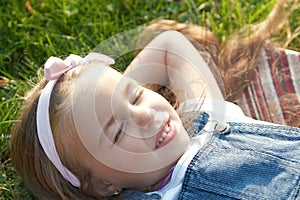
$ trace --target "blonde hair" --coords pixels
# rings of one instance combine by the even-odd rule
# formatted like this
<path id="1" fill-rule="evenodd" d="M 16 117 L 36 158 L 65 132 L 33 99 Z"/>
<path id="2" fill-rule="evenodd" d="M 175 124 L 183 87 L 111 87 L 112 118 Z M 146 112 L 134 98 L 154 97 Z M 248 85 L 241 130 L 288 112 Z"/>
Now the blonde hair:
<path id="1" fill-rule="evenodd" d="M 72 116 L 71 104 L 72 84 L 73 81 L 78 75 L 76 68 L 71 70 L 62 76 L 57 83 L 52 93 L 50 105 L 50 118 L 54 137 L 59 155 L 64 165 L 78 177 L 82 185 L 80 189 L 74 187 L 63 178 L 47 157 L 40 145 L 37 137 L 36 122 L 36 112 L 38 100 L 42 90 L 45 86 L 47 82 L 44 78 L 30 91 L 26 98 L 26 104 L 18 122 L 14 124 L 11 136 L 11 157 L 14 165 L 24 181 L 38 198 L 45 199 L 95 199 L 99 194 L 96 193 L 97 183 L 100 180 L 95 180 L 89 171 L 81 167 L 77 161 L 76 152 L 76 140 L 70 139 L 76 137 L 76 132 Z M 202 27 L 189 24 L 180 24 L 174 21 L 161 21 L 149 26 L 160 29 L 160 31 L 169 30 L 176 30 L 181 32 L 188 37 L 193 39 L 192 42 L 196 45 L 195 41 L 200 44 L 208 53 L 218 68 L 223 79 L 226 92 L 226 99 L 233 101 L 238 98 L 242 91 L 249 83 L 256 69 L 260 50 L 266 47 L 265 42 L 270 35 L 276 32 L 287 20 L 287 16 L 293 10 L 280 10 L 280 7 L 285 4 L 283 0 L 277 2 L 268 19 L 259 24 L 242 29 L 234 35 L 231 38 L 225 45 L 221 44 L 215 35 L 210 31 Z M 164 95 L 172 104 L 176 108 L 178 105 L 176 98 L 168 89 L 157 86 L 149 86 L 153 89 Z M 264 27 L 267 25 L 274 28 L 270 29 Z M 242 32 L 244 37 L 238 37 Z M 250 35 L 243 33 L 250 31 Z M 121 199 L 122 193 L 120 197 L 115 197 Z M 154 36 L 149 38 L 150 41 Z"/>
<path id="2" fill-rule="evenodd" d="M 76 137 L 76 131 L 73 123 L 71 103 L 73 81 L 78 75 L 78 69 L 74 68 L 62 76 L 60 78 L 56 84 L 51 96 L 50 105 L 50 121 L 52 125 L 52 130 L 58 153 L 64 165 L 77 176 L 79 177 L 81 184 L 81 188 L 74 187 L 67 181 L 63 178 L 59 172 L 47 157 L 41 147 L 37 136 L 36 117 L 36 111 L 39 98 L 42 90 L 48 82 L 43 78 L 26 96 L 26 103 L 22 114 L 19 121 L 14 124 L 11 134 L 11 156 L 13 164 L 26 184 L 38 198 L 43 199 L 94 199 L 89 191 L 89 182 L 91 179 L 90 173 L 85 169 L 81 168 L 77 161 L 76 144 L 76 140 L 70 138 Z"/>
<path id="3" fill-rule="evenodd" d="M 209 65 L 220 87 L 226 90 L 222 91 L 226 101 L 236 102 L 241 96 L 245 88 L 250 84 L 257 73 L 257 69 L 260 58 L 260 54 L 263 49 L 273 48 L 272 39 L 281 30 L 283 26 L 287 24 L 289 15 L 293 10 L 297 8 L 298 0 L 291 1 L 277 0 L 272 10 L 267 19 L 257 24 L 249 25 L 237 30 L 236 33 L 232 34 L 225 43 L 221 43 L 215 34 L 206 28 L 204 27 L 191 24 L 184 24 L 171 20 L 160 20 L 148 26 L 152 32 L 144 32 L 141 37 L 140 41 L 142 46 L 148 43 L 153 38 L 160 33 L 167 30 L 175 30 L 180 32 L 187 36 L 205 59 Z M 292 116 L 286 120 L 286 125 L 296 126 L 300 127 L 300 120 L 298 116 L 300 116 L 300 106 L 295 108 L 285 104 L 282 108 L 283 112 L 288 113 Z M 298 101 L 297 94 L 288 93 L 280 97 L 280 98 Z M 218 73 L 214 73 L 213 62 L 217 68 Z M 218 74 L 220 74 L 221 80 Z M 204 53 L 206 50 L 207 54 Z"/>

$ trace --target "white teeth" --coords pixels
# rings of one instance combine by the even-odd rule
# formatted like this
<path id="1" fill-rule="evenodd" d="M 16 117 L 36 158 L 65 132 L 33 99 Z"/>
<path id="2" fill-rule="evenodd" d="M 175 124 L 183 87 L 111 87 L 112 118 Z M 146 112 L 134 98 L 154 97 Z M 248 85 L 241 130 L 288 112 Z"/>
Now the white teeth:
<path id="1" fill-rule="evenodd" d="M 168 125 L 166 124 L 165 128 L 164 129 L 165 132 L 168 132 L 170 129 Z"/>
<path id="2" fill-rule="evenodd" d="M 169 126 L 167 123 L 166 125 L 163 132 L 162 133 L 161 137 L 159 138 L 158 145 L 161 143 L 162 143 L 162 142 L 167 135 L 170 130 Z"/>

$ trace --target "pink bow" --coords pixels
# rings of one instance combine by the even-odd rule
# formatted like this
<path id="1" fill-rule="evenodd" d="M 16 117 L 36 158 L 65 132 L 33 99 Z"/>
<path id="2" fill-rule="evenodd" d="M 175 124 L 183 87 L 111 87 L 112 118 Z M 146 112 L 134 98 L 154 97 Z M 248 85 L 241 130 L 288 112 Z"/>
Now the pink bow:
<path id="1" fill-rule="evenodd" d="M 51 56 L 46 62 L 44 66 L 44 76 L 45 76 L 47 80 L 53 80 L 57 79 L 63 74 L 72 68 L 76 67 L 79 65 L 91 63 L 93 62 L 106 64 L 108 65 L 113 64 L 116 62 L 111 57 L 101 54 L 93 52 L 91 52 L 84 58 L 81 57 L 77 55 L 71 54 L 64 60 L 61 59 L 56 57 Z"/>

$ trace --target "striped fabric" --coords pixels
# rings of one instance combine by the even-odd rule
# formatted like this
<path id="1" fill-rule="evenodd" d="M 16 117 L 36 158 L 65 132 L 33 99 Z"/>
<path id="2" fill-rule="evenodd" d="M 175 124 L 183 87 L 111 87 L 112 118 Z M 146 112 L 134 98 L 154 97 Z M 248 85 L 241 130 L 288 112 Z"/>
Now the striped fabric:
<path id="1" fill-rule="evenodd" d="M 242 97 L 237 103 L 242 109 L 246 115 L 256 119 L 282 124 L 294 126 L 293 121 L 295 117 L 300 118 L 299 114 L 294 113 L 300 113 L 300 53 L 294 51 L 282 49 L 267 49 L 262 51 L 262 58 L 259 64 L 256 76 L 253 81 L 245 90 Z"/>

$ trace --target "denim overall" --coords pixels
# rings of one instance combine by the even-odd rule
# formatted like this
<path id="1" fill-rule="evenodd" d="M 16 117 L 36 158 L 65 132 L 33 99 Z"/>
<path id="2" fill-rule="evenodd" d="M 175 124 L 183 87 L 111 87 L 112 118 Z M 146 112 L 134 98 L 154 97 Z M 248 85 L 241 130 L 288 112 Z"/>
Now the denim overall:
<path id="1" fill-rule="evenodd" d="M 205 200 L 212 199 L 267 199 L 274 200 L 278 199 L 283 200 L 296 199 L 300 199 L 300 129 L 284 126 L 256 124 L 234 123 L 228 123 L 230 128 L 223 131 L 215 129 L 212 133 L 212 137 L 204 147 L 199 150 L 190 163 L 185 175 L 182 188 L 177 198 L 179 200 L 188 200 L 201 199 Z M 147 195 L 143 193 L 131 190 L 124 190 L 120 197 L 133 200 L 138 199 L 162 199 L 158 194 Z M 194 128 L 196 132 L 200 131 L 209 120 L 207 113 L 201 113 L 196 121 Z"/>

